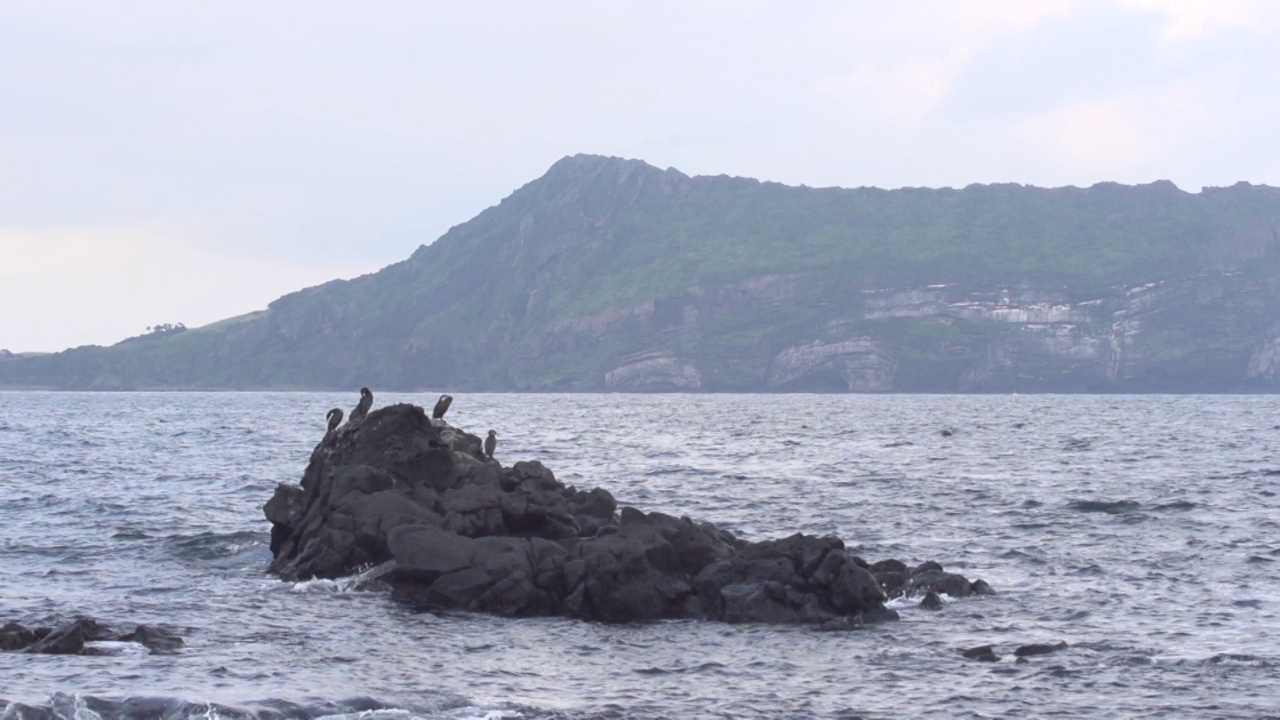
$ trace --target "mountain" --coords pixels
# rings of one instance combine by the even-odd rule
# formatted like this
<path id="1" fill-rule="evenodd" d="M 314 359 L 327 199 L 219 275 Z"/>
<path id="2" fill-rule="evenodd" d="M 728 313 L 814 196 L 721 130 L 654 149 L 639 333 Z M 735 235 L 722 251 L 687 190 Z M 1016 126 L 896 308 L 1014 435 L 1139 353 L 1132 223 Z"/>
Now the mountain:
<path id="1" fill-rule="evenodd" d="M 195 329 L 171 328 L 105 347 L 82 347 L 47 356 L 0 356 L 0 386 L 75 389 L 447 388 L 456 390 L 955 391 L 1175 392 L 1272 391 L 1280 371 L 1280 189 L 1244 183 L 1187 194 L 1169 182 L 1048 189 L 1009 184 L 947 189 L 807 188 L 728 177 L 692 177 L 635 160 L 579 155 L 559 160 L 546 174 L 404 260 L 370 275 L 309 288 L 277 299 L 264 311 Z"/>

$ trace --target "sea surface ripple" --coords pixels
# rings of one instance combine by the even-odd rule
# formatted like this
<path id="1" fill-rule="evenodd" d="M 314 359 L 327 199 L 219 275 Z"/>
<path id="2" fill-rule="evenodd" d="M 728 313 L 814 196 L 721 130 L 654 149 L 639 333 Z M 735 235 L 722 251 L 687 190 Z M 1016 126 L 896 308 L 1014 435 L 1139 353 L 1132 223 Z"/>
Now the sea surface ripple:
<path id="1" fill-rule="evenodd" d="M 267 575 L 269 528 L 261 509 L 278 482 L 299 480 L 331 407 L 353 407 L 356 393 L 5 393 L 0 408 L 0 621 L 46 624 L 86 614 L 119 628 L 147 622 L 176 630 L 188 644 L 176 655 L 46 656 L 0 652 L 0 720 L 147 718 L 410 718 L 903 717 L 1259 717 L 1280 715 L 1279 601 L 1280 520 L 1277 398 L 1260 396 L 457 395 L 448 420 L 478 435 L 496 428 L 502 462 L 539 459 L 568 484 L 607 487 L 624 504 L 707 520 L 754 540 L 801 532 L 838 535 L 862 558 L 940 561 L 947 569 L 990 582 L 997 596 L 949 600 L 937 613 L 895 600 L 902 621 L 851 632 L 683 621 L 628 625 L 411 611 L 349 580 L 288 583 Z M 1014 663 L 1015 646 L 1061 641 L 1068 649 Z M 984 664 L 960 658 L 959 649 L 993 643 L 1003 660 Z M 435 396 L 378 394 L 375 405 L 406 401 L 429 406 Z"/>

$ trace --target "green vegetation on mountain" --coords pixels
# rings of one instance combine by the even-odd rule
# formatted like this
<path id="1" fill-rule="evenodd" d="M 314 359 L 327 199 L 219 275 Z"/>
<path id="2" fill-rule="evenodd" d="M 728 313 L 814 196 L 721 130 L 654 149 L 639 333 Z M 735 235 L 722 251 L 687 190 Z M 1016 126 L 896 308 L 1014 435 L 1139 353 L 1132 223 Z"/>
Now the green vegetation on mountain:
<path id="1" fill-rule="evenodd" d="M 1047 189 L 1008 184 L 949 189 L 799 188 L 730 177 L 690 177 L 633 160 L 575 155 L 400 263 L 355 280 L 331 282 L 281 297 L 264 311 L 191 330 L 171 325 L 108 348 L 87 347 L 39 357 L 0 356 L 0 384 L 12 387 L 97 388 L 449 388 L 464 390 L 613 389 L 1096 390 L 1270 387 L 1269 352 L 1277 306 L 1280 190 L 1244 184 L 1186 194 L 1168 182 Z"/>

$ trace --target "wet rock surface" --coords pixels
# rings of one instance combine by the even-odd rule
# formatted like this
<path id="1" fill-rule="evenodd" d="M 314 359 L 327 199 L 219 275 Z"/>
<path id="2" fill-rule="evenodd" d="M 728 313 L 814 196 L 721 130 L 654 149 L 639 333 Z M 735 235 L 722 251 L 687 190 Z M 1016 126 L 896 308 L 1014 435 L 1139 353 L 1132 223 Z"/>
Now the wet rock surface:
<path id="1" fill-rule="evenodd" d="M 138 624 L 132 632 L 117 631 L 90 617 L 80 617 L 54 626 L 27 627 L 15 622 L 9 622 L 0 627 L 0 650 L 38 654 L 105 655 L 118 654 L 118 650 L 94 644 L 104 642 L 132 642 L 144 647 L 152 654 L 173 654 L 183 647 L 184 641 L 177 634 L 161 628 Z"/>
<path id="2" fill-rule="evenodd" d="M 1021 663 L 1026 662 L 1029 657 L 1051 654 L 1065 649 L 1069 646 L 1064 640 L 1053 644 L 1045 643 L 1035 643 L 1022 645 L 1013 650 L 1015 661 Z M 983 645 L 960 650 L 961 656 L 967 659 L 979 661 L 992 662 L 1000 661 L 1001 657 L 997 652 L 994 645 Z"/>
<path id="3" fill-rule="evenodd" d="M 961 654 L 963 658 L 985 662 L 996 662 L 1001 658 L 995 653 L 993 645 L 983 645 L 962 650 Z"/>
<path id="4" fill-rule="evenodd" d="M 736 622 L 837 624 L 850 627 L 897 617 L 883 602 L 892 597 L 945 593 L 955 598 L 991 592 L 984 581 L 971 582 L 931 561 L 912 568 L 895 559 L 871 564 L 848 552 L 841 538 L 798 535 L 751 543 L 709 523 L 621 506 L 604 488 L 581 490 L 558 482 L 550 469 L 533 460 L 506 466 L 484 455 L 481 439 L 428 416 L 420 406 L 401 404 L 373 410 L 367 417 L 331 430 L 314 450 L 300 485 L 281 484 L 263 509 L 272 526 L 272 571 L 285 579 L 334 578 L 381 565 L 379 580 L 391 586 L 394 598 L 420 607 L 473 610 L 505 616 L 557 615 L 610 622 L 697 618 Z"/>

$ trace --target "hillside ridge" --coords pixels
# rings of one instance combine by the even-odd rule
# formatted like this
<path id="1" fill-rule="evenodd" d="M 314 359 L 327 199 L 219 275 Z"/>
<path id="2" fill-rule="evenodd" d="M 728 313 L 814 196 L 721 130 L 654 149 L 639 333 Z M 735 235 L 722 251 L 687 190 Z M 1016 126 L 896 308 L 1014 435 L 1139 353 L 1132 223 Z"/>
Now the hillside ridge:
<path id="1" fill-rule="evenodd" d="M 692 176 L 632 159 L 576 154 L 555 162 L 545 173 L 411 255 L 377 272 L 287 293 L 263 311 L 180 332 L 37 356 L 0 356 L 0 386 L 75 389 L 347 389 L 365 385 L 404 390 L 447 387 L 464 391 L 748 391 L 993 392 L 997 391 L 1144 392 L 1271 391 L 1280 368 L 1280 262 L 1280 189 L 1243 183 L 1188 194 L 1166 179 L 1134 186 L 1105 182 L 1086 187 L 1041 188 L 1011 183 L 934 189 L 808 188 L 727 176 Z"/>

